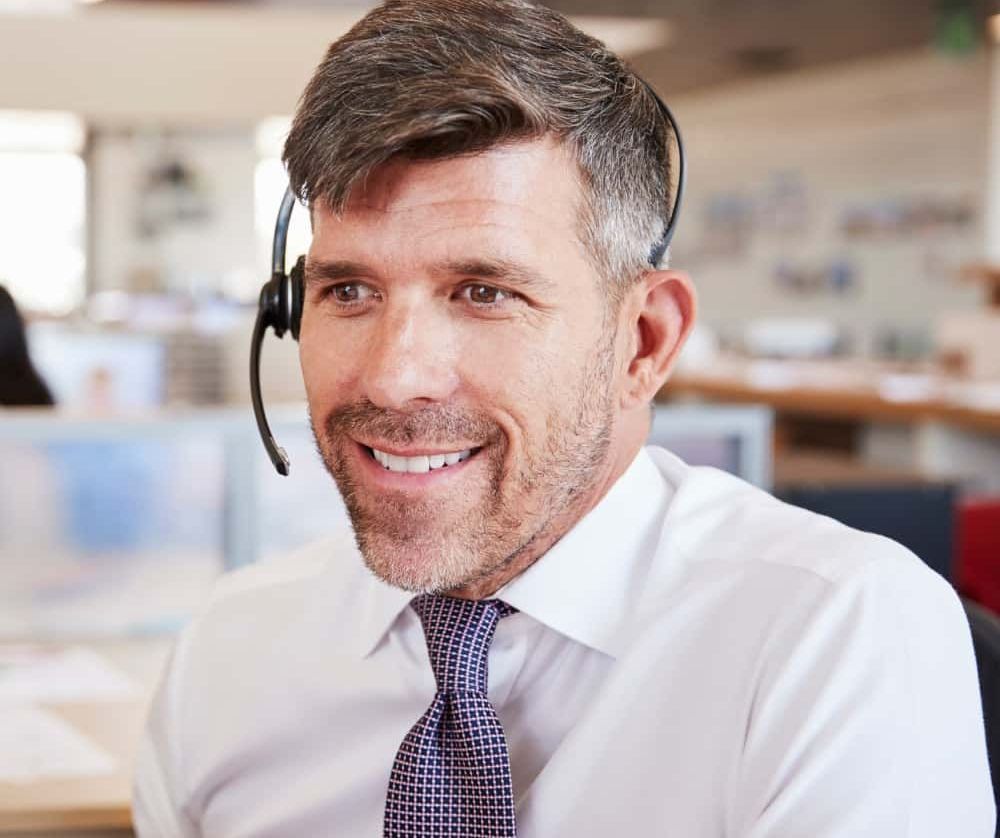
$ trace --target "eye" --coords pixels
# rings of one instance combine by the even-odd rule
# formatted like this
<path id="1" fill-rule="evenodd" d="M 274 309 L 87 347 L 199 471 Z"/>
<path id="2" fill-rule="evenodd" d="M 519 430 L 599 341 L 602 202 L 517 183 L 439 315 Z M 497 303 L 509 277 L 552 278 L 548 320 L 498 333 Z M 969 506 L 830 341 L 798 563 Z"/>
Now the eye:
<path id="1" fill-rule="evenodd" d="M 328 289 L 327 294 L 337 303 L 343 305 L 351 305 L 360 303 L 370 298 L 373 294 L 372 289 L 362 283 L 352 282 L 335 284 Z"/>
<path id="2" fill-rule="evenodd" d="M 502 302 L 511 300 L 513 296 L 511 293 L 490 285 L 482 284 L 470 284 L 463 287 L 461 293 L 468 301 L 478 306 L 492 306 L 497 305 Z"/>

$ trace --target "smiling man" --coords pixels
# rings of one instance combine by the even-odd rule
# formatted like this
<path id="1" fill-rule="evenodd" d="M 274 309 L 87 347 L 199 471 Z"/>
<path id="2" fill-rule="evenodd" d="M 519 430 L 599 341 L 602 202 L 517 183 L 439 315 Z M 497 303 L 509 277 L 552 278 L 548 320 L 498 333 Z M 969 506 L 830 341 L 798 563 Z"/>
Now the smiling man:
<path id="1" fill-rule="evenodd" d="M 486 597 L 531 564 L 604 496 L 631 463 L 648 432 L 648 405 L 691 321 L 693 299 L 686 277 L 666 271 L 649 273 L 627 311 L 619 310 L 588 258 L 578 230 L 579 185 L 576 164 L 564 147 L 546 136 L 440 161 L 393 160 L 378 168 L 337 213 L 320 197 L 313 208 L 314 239 L 306 269 L 306 302 L 301 326 L 302 366 L 320 450 L 345 498 L 363 557 L 375 575 L 407 591 L 448 591 L 468 598 Z M 617 345 L 640 337 L 617 327 L 619 315 L 633 318 L 645 306 L 646 346 Z"/>
<path id="2" fill-rule="evenodd" d="M 183 632 L 155 702 L 138 763 L 134 818 L 142 836 L 598 836 L 931 838 L 992 835 L 994 814 L 971 644 L 960 605 L 948 585 L 898 545 L 788 506 L 720 471 L 688 467 L 663 449 L 645 448 L 652 399 L 665 381 L 695 315 L 689 278 L 651 259 L 670 216 L 669 131 L 651 94 L 619 60 L 553 12 L 513 0 L 396 0 L 374 10 L 330 50 L 303 95 L 284 153 L 292 185 L 311 211 L 314 235 L 304 271 L 299 353 L 318 450 L 349 507 L 351 533 L 224 578 L 204 612 Z"/>

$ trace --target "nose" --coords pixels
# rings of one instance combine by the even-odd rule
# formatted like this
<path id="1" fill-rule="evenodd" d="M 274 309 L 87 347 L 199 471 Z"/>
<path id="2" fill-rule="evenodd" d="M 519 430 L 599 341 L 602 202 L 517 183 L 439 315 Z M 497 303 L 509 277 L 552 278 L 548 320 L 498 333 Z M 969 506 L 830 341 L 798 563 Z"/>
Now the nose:
<path id="1" fill-rule="evenodd" d="M 429 403 L 445 401 L 454 393 L 458 383 L 456 346 L 445 319 L 431 307 L 412 303 L 401 303 L 393 307 L 387 307 L 372 334 L 367 348 L 364 383 L 366 394 L 372 403 L 381 407 L 403 411 L 418 408 Z"/>

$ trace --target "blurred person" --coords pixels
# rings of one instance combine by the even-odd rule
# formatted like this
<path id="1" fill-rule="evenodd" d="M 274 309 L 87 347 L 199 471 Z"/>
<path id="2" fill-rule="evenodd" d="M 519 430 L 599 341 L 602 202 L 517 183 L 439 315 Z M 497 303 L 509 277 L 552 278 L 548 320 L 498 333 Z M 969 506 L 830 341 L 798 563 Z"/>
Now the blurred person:
<path id="1" fill-rule="evenodd" d="M 54 406 L 54 400 L 48 387 L 34 366 L 30 358 L 24 322 L 11 295 L 4 286 L 0 285 L 0 405 L 13 407 L 20 406 Z"/>
<path id="2" fill-rule="evenodd" d="M 52 470 L 67 502 L 59 507 L 63 517 L 62 530 L 67 535 L 76 555 L 87 565 L 87 573 L 93 572 L 93 558 L 131 558 L 148 527 L 153 507 L 149 487 L 155 469 L 149 465 L 154 456 L 149 445 L 132 441 L 90 440 L 56 440 L 45 443 L 43 449 L 52 460 Z M 52 406 L 55 402 L 47 385 L 35 368 L 29 355 L 24 322 L 10 293 L 0 285 L 0 406 Z M 113 407 L 111 370 L 99 366 L 89 374 L 86 386 L 85 408 L 94 415 L 110 413 Z M 73 576 L 68 580 L 75 585 L 79 579 Z"/>
<path id="3" fill-rule="evenodd" d="M 782 503 L 730 475 L 687 465 L 663 449 L 644 447 L 652 404 L 696 316 L 689 277 L 649 258 L 668 219 L 668 135 L 651 94 L 620 60 L 551 10 L 512 0 L 394 0 L 375 9 L 330 48 L 301 100 L 284 152 L 293 188 L 311 210 L 314 236 L 307 258 L 299 350 L 317 448 L 348 506 L 353 532 L 223 578 L 205 610 L 182 633 L 155 700 L 138 759 L 133 812 L 139 836 L 684 836 L 986 837 L 993 834 L 994 812 L 973 653 L 962 607 L 948 584 L 901 546 Z"/>
<path id="4" fill-rule="evenodd" d="M 87 412 L 97 414 L 112 414 L 116 409 L 115 386 L 115 374 L 113 370 L 102 364 L 88 370 L 83 387 L 83 395 L 81 401 Z"/>

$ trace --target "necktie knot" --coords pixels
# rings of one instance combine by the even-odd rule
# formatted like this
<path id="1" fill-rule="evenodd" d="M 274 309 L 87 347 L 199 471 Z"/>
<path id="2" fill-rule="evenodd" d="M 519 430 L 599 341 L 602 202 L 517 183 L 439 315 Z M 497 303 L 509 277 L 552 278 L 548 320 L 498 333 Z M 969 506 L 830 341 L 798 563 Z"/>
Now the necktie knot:
<path id="1" fill-rule="evenodd" d="M 488 652 L 499 620 L 517 610 L 499 600 L 467 600 L 426 593 L 415 598 L 411 603 L 423 626 L 431 665 L 440 692 L 473 691 L 486 694 L 488 673 Z"/>

